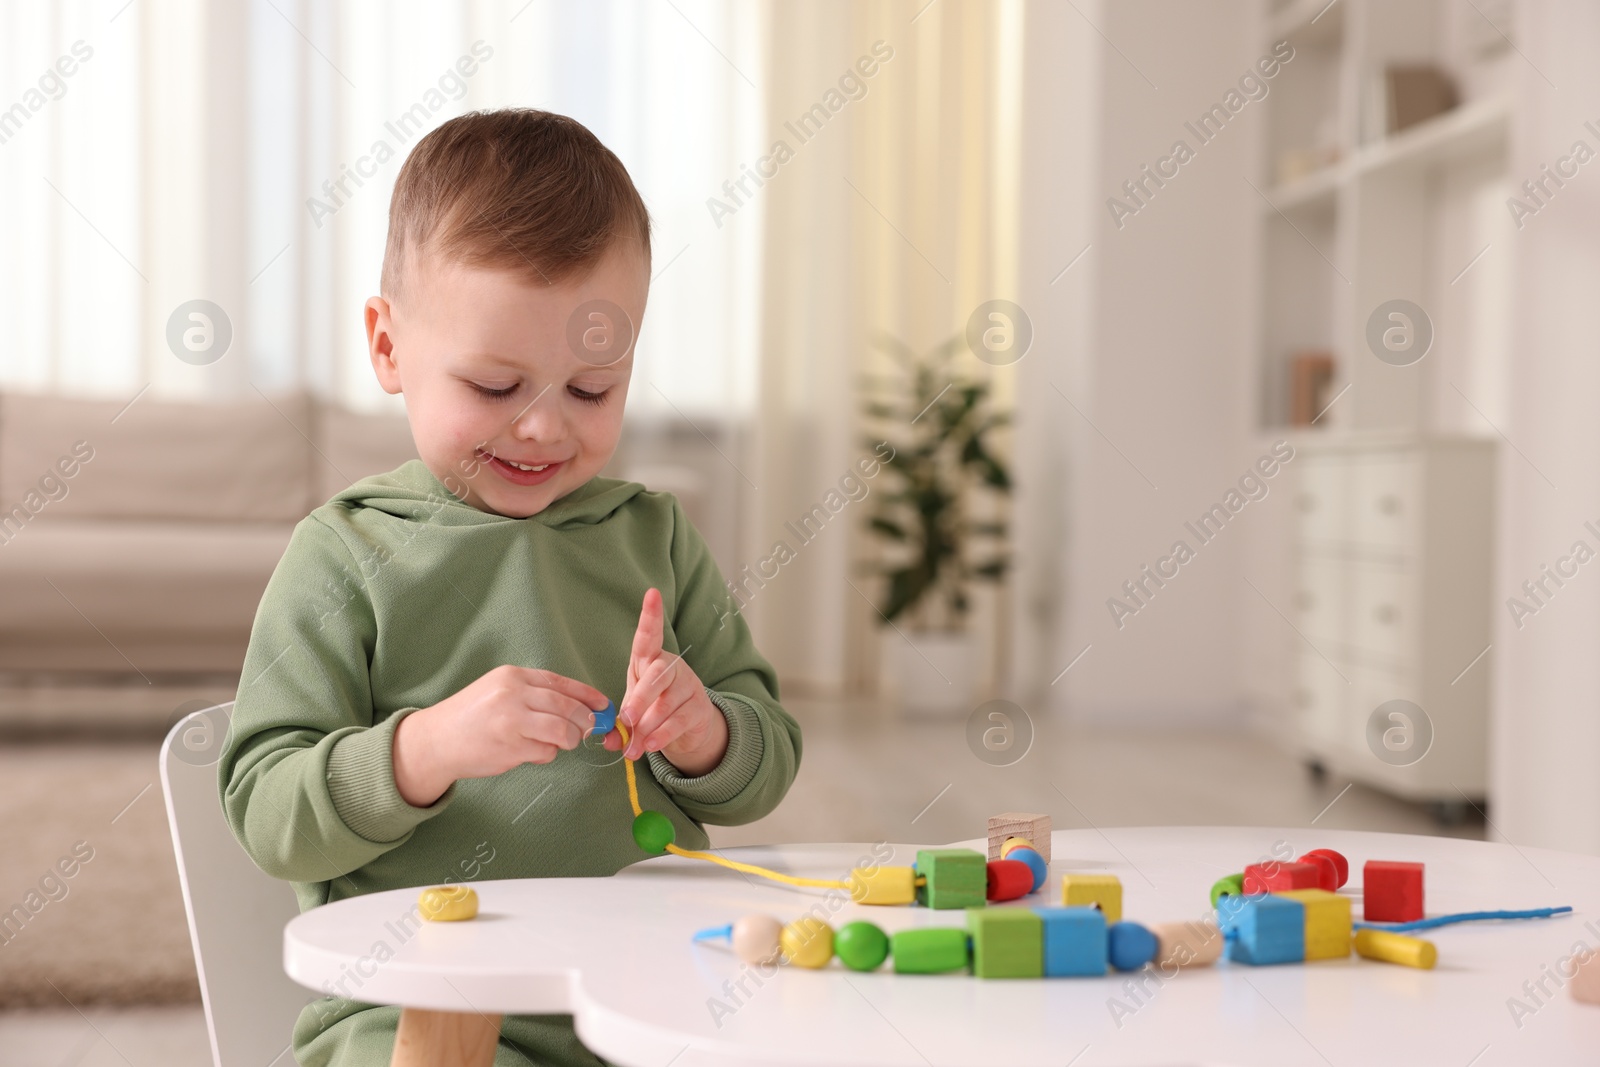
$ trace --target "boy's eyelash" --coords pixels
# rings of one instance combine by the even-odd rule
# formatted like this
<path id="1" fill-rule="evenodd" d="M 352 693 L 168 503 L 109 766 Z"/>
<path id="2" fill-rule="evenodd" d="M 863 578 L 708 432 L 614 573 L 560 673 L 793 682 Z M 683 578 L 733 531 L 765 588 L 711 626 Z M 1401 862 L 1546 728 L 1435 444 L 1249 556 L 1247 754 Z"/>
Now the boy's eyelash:
<path id="1" fill-rule="evenodd" d="M 575 387 L 569 387 L 569 393 L 577 399 L 583 402 L 596 405 L 604 403 L 610 392 L 609 388 L 596 393 L 582 390 Z M 489 389 L 475 383 L 469 383 L 472 388 L 488 399 L 497 400 L 507 399 L 519 388 L 515 385 L 502 389 Z"/>

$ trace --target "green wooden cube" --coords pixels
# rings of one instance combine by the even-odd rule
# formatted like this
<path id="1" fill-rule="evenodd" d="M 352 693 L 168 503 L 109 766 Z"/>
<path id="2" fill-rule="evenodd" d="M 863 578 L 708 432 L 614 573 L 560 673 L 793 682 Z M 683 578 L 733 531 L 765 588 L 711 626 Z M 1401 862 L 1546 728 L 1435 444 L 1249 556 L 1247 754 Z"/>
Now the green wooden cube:
<path id="1" fill-rule="evenodd" d="M 987 897 L 987 862 L 984 854 L 971 849 L 924 849 L 917 852 L 915 867 L 917 874 L 925 879 L 916 889 L 916 903 L 935 909 L 953 909 L 984 905 Z"/>
<path id="2" fill-rule="evenodd" d="M 1032 909 L 1015 907 L 972 907 L 967 910 L 968 929 L 972 937 L 973 973 L 981 978 L 1039 978 L 1043 976 L 1043 925 L 1041 917 Z"/>

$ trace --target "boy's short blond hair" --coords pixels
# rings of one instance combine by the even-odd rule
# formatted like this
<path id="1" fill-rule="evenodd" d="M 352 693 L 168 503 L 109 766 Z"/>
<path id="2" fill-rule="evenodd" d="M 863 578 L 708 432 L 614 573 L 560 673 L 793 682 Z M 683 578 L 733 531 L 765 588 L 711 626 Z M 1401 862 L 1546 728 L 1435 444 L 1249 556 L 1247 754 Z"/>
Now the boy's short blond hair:
<path id="1" fill-rule="evenodd" d="M 568 117 L 532 108 L 470 112 L 447 121 L 419 140 L 398 174 L 391 201 L 388 234 L 379 292 L 390 301 L 402 296 L 406 265 L 423 252 L 470 266 L 508 269 L 522 273 L 535 283 L 555 283 L 587 273 L 618 240 L 637 241 L 646 266 L 650 261 L 650 217 L 642 199 L 621 161 L 582 124 Z"/>

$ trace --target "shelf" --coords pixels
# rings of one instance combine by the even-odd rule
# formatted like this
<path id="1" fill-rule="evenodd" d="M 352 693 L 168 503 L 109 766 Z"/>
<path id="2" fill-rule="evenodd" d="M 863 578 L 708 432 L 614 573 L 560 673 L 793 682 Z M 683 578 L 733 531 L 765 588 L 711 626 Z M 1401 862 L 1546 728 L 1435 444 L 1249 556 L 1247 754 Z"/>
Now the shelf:
<path id="1" fill-rule="evenodd" d="M 1330 208 L 1340 186 L 1357 177 L 1421 169 L 1475 155 L 1507 142 L 1511 106 L 1505 97 L 1492 97 L 1459 107 L 1387 138 L 1359 148 L 1352 157 L 1297 180 L 1268 189 L 1262 210 L 1269 214 L 1278 211 L 1308 211 Z"/>
<path id="2" fill-rule="evenodd" d="M 1352 166 L 1355 173 L 1364 175 L 1405 169 L 1429 167 L 1461 157 L 1478 154 L 1506 141 L 1509 129 L 1510 103 L 1505 97 L 1492 97 L 1461 106 L 1385 139 L 1363 146 L 1353 155 Z"/>

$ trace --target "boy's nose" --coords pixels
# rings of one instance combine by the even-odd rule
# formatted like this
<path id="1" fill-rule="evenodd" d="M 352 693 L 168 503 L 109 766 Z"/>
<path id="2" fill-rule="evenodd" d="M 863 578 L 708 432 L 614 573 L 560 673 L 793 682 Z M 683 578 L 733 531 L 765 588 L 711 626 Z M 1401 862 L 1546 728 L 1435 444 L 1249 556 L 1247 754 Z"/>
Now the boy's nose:
<path id="1" fill-rule="evenodd" d="M 521 439 L 549 442 L 558 441 L 565 437 L 567 432 L 564 416 L 559 409 L 559 404 L 551 402 L 550 395 L 542 395 L 513 420 L 511 428 L 514 435 Z"/>

